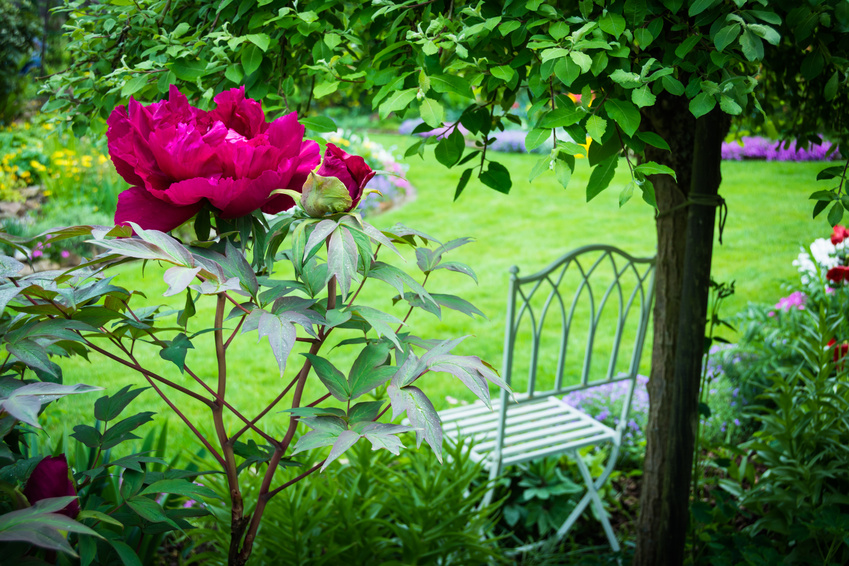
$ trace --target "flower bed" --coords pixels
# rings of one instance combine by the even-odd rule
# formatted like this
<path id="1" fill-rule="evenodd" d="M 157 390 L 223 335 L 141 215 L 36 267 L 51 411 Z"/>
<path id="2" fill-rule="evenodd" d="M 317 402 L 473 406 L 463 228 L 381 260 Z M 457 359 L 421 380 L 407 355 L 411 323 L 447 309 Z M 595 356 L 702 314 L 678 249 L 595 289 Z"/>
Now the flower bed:
<path id="1" fill-rule="evenodd" d="M 744 136 L 738 141 L 731 141 L 723 143 L 721 151 L 723 160 L 755 160 L 778 161 L 819 161 L 840 159 L 841 157 L 837 149 L 831 152 L 832 144 L 826 140 L 820 145 L 798 146 L 795 141 L 786 146 L 781 142 L 762 137 Z"/>

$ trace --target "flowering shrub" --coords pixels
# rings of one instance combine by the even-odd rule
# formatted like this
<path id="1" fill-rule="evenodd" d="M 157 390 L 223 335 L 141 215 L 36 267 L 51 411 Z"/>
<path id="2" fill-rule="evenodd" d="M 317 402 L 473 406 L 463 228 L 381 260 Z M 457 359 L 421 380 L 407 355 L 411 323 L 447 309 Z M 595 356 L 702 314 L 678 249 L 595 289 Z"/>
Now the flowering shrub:
<path id="1" fill-rule="evenodd" d="M 588 389 L 572 391 L 563 398 L 568 404 L 592 416 L 602 423 L 612 428 L 619 426 L 619 420 L 628 391 L 628 383 L 621 381 L 601 385 Z M 638 457 L 645 445 L 645 435 L 644 428 L 648 420 L 649 402 L 648 393 L 646 387 L 649 377 L 638 374 L 635 385 L 629 418 L 623 437 L 624 457 Z"/>
<path id="2" fill-rule="evenodd" d="M 789 312 L 792 309 L 801 310 L 805 310 L 805 306 L 807 302 L 807 295 L 801 291 L 794 291 L 789 295 L 780 299 L 773 307 L 777 310 L 768 312 L 768 316 L 775 316 L 777 311 Z"/>
<path id="3" fill-rule="evenodd" d="M 847 272 L 847 265 L 849 265 L 849 246 L 847 246 L 846 231 L 845 227 L 839 225 L 834 227 L 831 238 L 819 238 L 812 243 L 808 249 L 802 248 L 797 258 L 793 263 L 799 271 L 802 283 L 807 289 L 822 289 L 822 283 L 828 281 L 833 287 L 845 285 Z"/>
<path id="4" fill-rule="evenodd" d="M 329 143 L 320 164 L 316 142 L 303 139 L 304 129 L 291 114 L 267 124 L 260 106 L 237 89 L 216 96 L 217 108 L 207 113 L 193 106 L 174 88 L 168 101 L 145 107 L 132 100 L 128 110 L 118 108 L 110 119 L 109 142 L 116 168 L 133 186 L 120 195 L 115 227 L 85 225 L 51 231 L 51 243 L 83 234 L 106 252 L 72 271 L 20 276 L 22 265 L 11 257 L 1 257 L 4 278 L 0 295 L 9 307 L 0 324 L 7 365 L 51 381 L 61 378 L 61 369 L 49 356 L 97 353 L 136 372 L 158 393 L 211 454 L 226 479 L 230 511 L 229 565 L 246 564 L 270 498 L 328 466 L 361 440 L 398 455 L 403 445 L 399 435 L 414 431 L 418 445 L 425 440 L 441 461 L 442 432 L 438 415 L 421 387 L 423 376 L 434 371 L 452 374 L 489 404 L 488 382 L 507 388 L 495 371 L 478 357 L 450 353 L 465 339 L 427 339 L 413 335 L 406 322 L 417 307 L 439 317 L 449 308 L 473 317 L 477 309 L 457 296 L 431 293 L 425 286 L 447 270 L 478 280 L 470 267 L 443 256 L 470 241 L 466 237 L 442 243 L 429 235 L 401 226 L 381 232 L 352 211 L 374 173 L 364 160 Z M 239 373 L 228 372 L 227 353 L 240 335 L 254 333 L 258 340 L 266 339 L 282 381 L 279 390 L 260 393 L 267 404 L 257 415 L 247 415 L 227 401 L 227 390 L 250 385 Z M 176 311 L 138 304 L 144 295 L 103 278 L 102 270 L 134 259 L 165 264 L 166 296 L 185 295 L 184 309 Z M 190 366 L 201 343 L 196 337 L 209 332 L 213 335 L 214 352 L 198 354 L 216 360 L 218 370 L 212 382 Z M 400 300 L 392 302 L 398 316 L 364 304 L 361 291 L 375 282 Z M 412 246 L 422 281 L 378 258 L 378 253 L 403 255 L 398 246 Z M 135 352 L 149 346 L 173 366 L 171 376 L 143 365 Z M 211 438 L 180 409 L 189 401 L 209 408 Z M 192 218 L 198 242 L 188 246 L 153 226 L 172 228 Z M 263 418 L 289 396 L 288 427 L 266 427 Z M 240 477 L 249 467 L 264 468 L 259 492 L 245 492 Z M 315 464 L 293 476 L 288 470 L 301 464 L 298 453 L 321 450 Z M 214 317 L 210 324 L 197 323 L 198 303 L 214 298 Z M 147 498 L 144 504 L 151 522 L 165 521 L 161 505 Z M 106 440 L 90 426 L 78 437 L 98 446 Z M 304 398 L 308 380 L 327 393 L 311 402 Z M 406 413 L 412 427 L 380 421 L 391 408 L 393 421 Z M 56 332 L 55 318 L 61 319 L 59 340 L 41 339 L 41 332 Z M 4 243 L 20 248 L 29 241 L 7 236 Z M 331 357 L 354 361 L 344 372 Z M 312 429 L 298 438 L 299 424 Z M 289 209 L 269 220 L 265 213 Z M 193 388 L 182 385 L 189 378 Z"/>
<path id="5" fill-rule="evenodd" d="M 391 151 L 367 137 L 340 131 L 327 136 L 328 141 L 348 151 L 361 156 L 376 173 L 369 183 L 369 189 L 373 192 L 369 192 L 360 200 L 358 211 L 365 216 L 373 215 L 407 200 L 415 197 L 415 189 L 405 177 L 408 167 L 398 161 Z"/>
<path id="6" fill-rule="evenodd" d="M 727 160 L 803 161 L 816 161 L 842 159 L 838 151 L 832 151 L 832 144 L 826 141 L 821 144 L 812 144 L 808 146 L 798 146 L 796 142 L 792 142 L 785 147 L 784 143 L 762 137 L 744 136 L 738 141 L 728 141 L 723 143 L 721 150 L 722 159 Z"/>

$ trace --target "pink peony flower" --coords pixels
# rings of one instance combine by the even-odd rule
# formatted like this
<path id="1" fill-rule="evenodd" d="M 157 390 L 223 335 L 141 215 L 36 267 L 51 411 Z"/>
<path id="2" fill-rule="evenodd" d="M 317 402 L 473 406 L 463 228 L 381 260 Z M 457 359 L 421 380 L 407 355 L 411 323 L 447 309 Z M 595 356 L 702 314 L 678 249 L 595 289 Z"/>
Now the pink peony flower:
<path id="1" fill-rule="evenodd" d="M 71 478 L 66 456 L 63 454 L 56 457 L 48 456 L 42 459 L 36 466 L 28 479 L 23 492 L 30 504 L 34 504 L 41 500 L 50 498 L 77 495 L 75 487 Z M 74 519 L 79 513 L 81 508 L 77 499 L 58 512 Z"/>
<path id="2" fill-rule="evenodd" d="M 215 97 L 216 108 L 208 112 L 191 106 L 185 96 L 172 84 L 168 99 L 145 106 L 131 98 L 128 106 L 117 106 L 109 117 L 107 133 L 109 152 L 117 171 L 132 187 L 120 194 L 115 219 L 116 223 L 135 222 L 145 229 L 171 230 L 194 216 L 208 201 L 222 218 L 237 218 L 259 209 L 272 214 L 291 208 L 295 203 L 289 195 L 270 195 L 278 189 L 300 190 L 309 172 L 319 164 L 320 156 L 318 143 L 303 139 L 304 127 L 300 125 L 294 112 L 268 123 L 260 104 L 254 100 L 245 98 L 243 87 L 223 92 Z"/>
<path id="3" fill-rule="evenodd" d="M 831 236 L 831 244 L 836 245 L 842 242 L 847 238 L 849 238 L 849 230 L 843 226 L 838 225 L 833 228 L 833 232 Z"/>
<path id="4" fill-rule="evenodd" d="M 333 144 L 327 143 L 324 158 L 317 172 L 320 177 L 336 177 L 346 186 L 353 203 L 348 210 L 354 210 L 362 197 L 365 186 L 376 174 L 368 165 L 362 157 L 348 154 Z"/>

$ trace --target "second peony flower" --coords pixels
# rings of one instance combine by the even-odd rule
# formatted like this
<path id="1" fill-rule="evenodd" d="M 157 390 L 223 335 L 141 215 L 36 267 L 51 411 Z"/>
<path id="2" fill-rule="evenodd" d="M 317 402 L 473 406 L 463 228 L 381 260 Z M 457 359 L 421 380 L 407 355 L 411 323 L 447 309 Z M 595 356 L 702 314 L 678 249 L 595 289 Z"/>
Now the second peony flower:
<path id="1" fill-rule="evenodd" d="M 317 167 L 321 159 L 317 142 L 303 139 L 305 130 L 294 112 L 268 123 L 259 102 L 245 97 L 243 87 L 223 92 L 215 97 L 216 108 L 208 112 L 191 106 L 185 96 L 172 84 L 168 99 L 145 106 L 131 98 L 128 105 L 115 108 L 108 120 L 107 138 L 110 155 L 118 172 L 132 187 L 119 194 L 115 223 L 135 222 L 145 229 L 168 231 L 191 219 L 207 201 L 217 210 L 217 215 L 223 218 L 235 218 L 249 214 L 258 209 L 273 214 L 294 207 L 294 199 L 284 194 L 271 195 L 274 190 L 287 189 L 300 192 L 309 172 Z"/>

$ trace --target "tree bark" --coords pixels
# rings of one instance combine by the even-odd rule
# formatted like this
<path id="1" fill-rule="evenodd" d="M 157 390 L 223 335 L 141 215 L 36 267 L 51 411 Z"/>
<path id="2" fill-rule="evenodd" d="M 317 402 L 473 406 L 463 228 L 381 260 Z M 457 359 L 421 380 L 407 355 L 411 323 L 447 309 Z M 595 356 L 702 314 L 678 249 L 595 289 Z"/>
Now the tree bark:
<path id="1" fill-rule="evenodd" d="M 645 109 L 649 127 L 669 142 L 671 153 L 647 147 L 647 159 L 668 165 L 677 172 L 677 182 L 669 176 L 653 177 L 658 208 L 657 227 L 658 247 L 651 377 L 648 386 L 650 409 L 635 561 L 634 566 L 681 565 L 687 529 L 690 477 L 698 395 L 698 379 L 702 358 L 712 248 L 715 205 L 686 205 L 688 198 L 703 202 L 716 196 L 720 182 L 721 144 L 729 124 L 727 120 L 713 114 L 695 120 L 689 112 L 684 98 L 664 97 L 653 107 Z"/>

